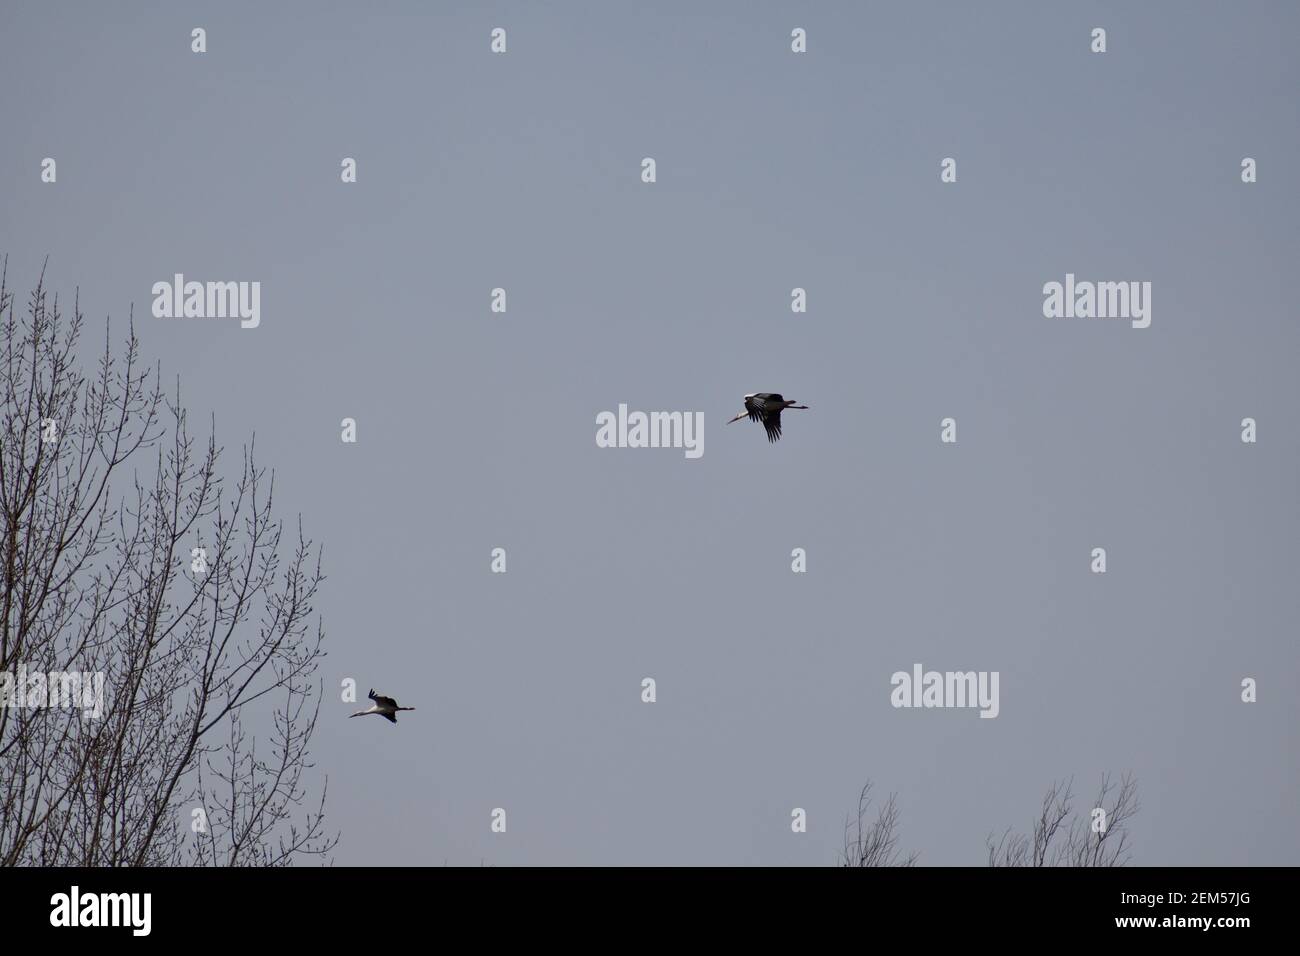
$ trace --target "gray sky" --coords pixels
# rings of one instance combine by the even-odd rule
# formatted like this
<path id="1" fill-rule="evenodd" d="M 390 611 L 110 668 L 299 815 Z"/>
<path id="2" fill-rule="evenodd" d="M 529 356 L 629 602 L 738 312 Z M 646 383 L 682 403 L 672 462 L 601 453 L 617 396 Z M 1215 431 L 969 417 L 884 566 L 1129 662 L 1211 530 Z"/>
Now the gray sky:
<path id="1" fill-rule="evenodd" d="M 562 3 L 342 4 L 6 3 L 0 11 L 0 250 L 21 293 L 49 254 L 52 286 L 79 293 L 89 319 L 123 321 L 132 302 L 145 353 L 182 378 L 187 406 L 233 451 L 251 432 L 277 475 L 277 505 L 325 545 L 326 713 L 313 746 L 343 864 L 831 864 L 863 781 L 900 799 L 902 846 L 929 864 L 980 864 L 988 831 L 1027 826 L 1049 783 L 1074 774 L 1083 807 L 1103 771 L 1136 773 L 1143 808 L 1132 825 L 1136 864 L 1297 864 L 1297 480 L 1297 178 L 1295 4 Z M 919 662 L 932 669 L 1000 671 L 1000 715 L 890 707 L 890 674 Z M 193 279 L 261 281 L 261 325 L 151 317 L 151 286 L 178 271 Z M 1152 282 L 1152 324 L 1044 317 L 1042 285 L 1066 276 Z M 705 412 L 704 454 L 595 447 L 595 414 L 629 408 Z M 774 446 L 753 423 L 722 426 L 756 390 L 806 401 Z M 348 719 L 336 689 L 345 676 L 419 708 L 400 723 Z M 958 419 L 957 446 L 938 442 L 942 417 Z M 508 30 L 508 54 L 489 53 L 489 30 Z M 340 183 L 342 157 L 358 159 L 359 183 Z M 1245 676 L 1260 679 L 1258 704 L 1239 701 Z M 790 313 L 792 287 L 808 289 L 808 314 Z M 508 549 L 508 573 L 489 573 L 492 548 Z M 358 419 L 358 444 L 338 440 L 343 417 Z M 1239 441 L 1244 416 L 1259 420 L 1258 444 Z M 192 27 L 208 29 L 208 53 L 190 53 Z M 939 183 L 939 161 L 957 159 L 958 183 Z M 808 54 L 789 52 L 793 27 L 808 30 Z M 1089 53 L 1089 32 L 1108 30 L 1108 53 Z M 1243 156 L 1258 160 L 1259 182 L 1240 183 Z M 1108 573 L 1090 574 L 1089 553 L 1107 548 Z M 508 290 L 507 314 L 488 311 L 494 286 Z M 808 810 L 808 833 L 791 833 L 791 808 Z M 808 549 L 808 573 L 790 572 L 793 547 Z M 57 184 L 39 182 L 45 156 L 58 160 Z M 639 181 L 644 156 L 657 159 L 658 183 Z M 508 810 L 508 833 L 488 830 L 496 806 Z M 658 702 L 640 702 L 644 676 L 657 680 Z"/>

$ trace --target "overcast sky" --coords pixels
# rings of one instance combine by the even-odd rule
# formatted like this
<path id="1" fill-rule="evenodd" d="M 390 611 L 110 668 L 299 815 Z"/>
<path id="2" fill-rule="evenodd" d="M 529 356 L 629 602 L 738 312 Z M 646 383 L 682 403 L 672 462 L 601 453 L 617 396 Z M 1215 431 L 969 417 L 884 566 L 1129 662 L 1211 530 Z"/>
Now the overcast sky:
<path id="1" fill-rule="evenodd" d="M 251 434 L 277 475 L 277 507 L 325 545 L 326 702 L 313 749 L 344 864 L 833 864 L 862 783 L 899 795 L 902 846 L 928 864 L 982 864 L 988 831 L 1028 826 L 1048 785 L 1074 775 L 1083 808 L 1104 771 L 1136 774 L 1143 808 L 1131 825 L 1135 864 L 1300 864 L 1297 740 L 1298 328 L 1295 293 L 1300 15 L 1294 3 L 564 3 L 5 3 L 0 10 L 0 246 L 21 302 L 48 254 L 50 286 L 79 296 L 93 326 L 135 313 L 144 353 L 182 380 L 188 408 L 234 450 Z M 261 323 L 153 318 L 151 287 L 179 272 L 191 279 L 261 282 Z M 891 674 L 924 668 L 1000 672 L 1000 713 L 891 707 Z M 704 451 L 597 448 L 596 414 L 628 408 L 704 413 Z M 1043 316 L 1043 285 L 1077 279 L 1151 282 L 1151 323 Z M 418 709 L 399 723 L 347 719 L 338 684 L 347 676 Z M 776 391 L 812 407 L 786 413 L 784 440 L 771 446 L 755 423 L 724 424 L 757 391 Z M 358 183 L 340 182 L 342 158 L 358 160 Z M 1240 701 L 1244 677 L 1259 679 L 1258 703 Z M 1089 52 L 1092 28 L 1107 29 L 1107 53 Z M 1258 183 L 1241 183 L 1242 157 L 1258 161 Z M 207 53 L 190 52 L 191 28 L 207 29 Z M 507 54 L 488 50 L 493 27 L 507 30 Z M 940 443 L 942 418 L 957 420 L 957 444 Z M 1242 418 L 1258 420 L 1258 443 L 1240 441 Z M 791 313 L 792 288 L 807 289 L 808 313 Z M 492 288 L 507 289 L 507 313 L 489 311 Z M 339 440 L 343 417 L 357 419 L 357 444 Z M 57 159 L 57 183 L 40 182 L 42 158 Z M 507 809 L 507 833 L 489 831 L 494 807 Z M 1107 573 L 1090 572 L 1094 547 L 1107 549 Z M 790 831 L 794 807 L 807 810 L 808 833 Z M 808 53 L 790 51 L 793 28 L 806 29 Z M 791 572 L 792 549 L 807 549 L 807 573 Z M 957 160 L 957 182 L 939 181 L 944 157 Z M 641 182 L 642 158 L 656 159 L 657 183 Z M 496 547 L 507 549 L 507 573 L 489 570 Z M 657 681 L 657 702 L 641 702 L 644 677 Z"/>

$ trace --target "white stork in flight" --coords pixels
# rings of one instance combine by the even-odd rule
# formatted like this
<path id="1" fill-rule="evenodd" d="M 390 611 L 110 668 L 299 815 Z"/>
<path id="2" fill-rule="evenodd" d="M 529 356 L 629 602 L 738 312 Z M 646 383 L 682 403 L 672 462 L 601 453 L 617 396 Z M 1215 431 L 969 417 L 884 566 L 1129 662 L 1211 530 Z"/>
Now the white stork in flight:
<path id="1" fill-rule="evenodd" d="M 745 409 L 728 422 L 729 424 L 746 417 L 753 421 L 762 423 L 766 431 L 769 442 L 776 442 L 781 436 L 780 414 L 785 408 L 805 409 L 809 406 L 797 404 L 793 401 L 783 399 L 782 395 L 775 393 L 754 393 L 743 396 Z"/>
<path id="2" fill-rule="evenodd" d="M 398 706 L 396 701 L 392 697 L 378 696 L 372 688 L 367 696 L 373 701 L 372 707 L 354 713 L 349 717 L 357 717 L 372 714 L 379 714 L 395 724 L 397 723 L 396 712 L 401 711 L 414 711 L 415 708 Z"/>

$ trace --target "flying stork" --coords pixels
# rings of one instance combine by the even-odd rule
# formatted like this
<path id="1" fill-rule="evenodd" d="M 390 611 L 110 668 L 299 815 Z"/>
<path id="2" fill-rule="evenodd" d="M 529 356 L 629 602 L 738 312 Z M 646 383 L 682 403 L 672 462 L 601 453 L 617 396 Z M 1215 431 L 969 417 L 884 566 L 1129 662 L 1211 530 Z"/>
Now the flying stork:
<path id="1" fill-rule="evenodd" d="M 752 393 L 744 396 L 745 410 L 735 416 L 728 424 L 747 417 L 753 421 L 762 423 L 766 431 L 769 442 L 776 442 L 781 436 L 780 414 L 785 408 L 805 409 L 809 406 L 797 404 L 793 401 L 783 399 L 782 395 L 775 393 Z"/>
<path id="2" fill-rule="evenodd" d="M 349 717 L 357 717 L 372 714 L 379 714 L 395 724 L 397 723 L 396 712 L 401 711 L 414 711 L 416 708 L 406 707 L 399 707 L 394 699 L 390 697 L 376 695 L 375 691 L 371 689 L 367 697 L 375 703 L 367 709 L 354 713 Z"/>

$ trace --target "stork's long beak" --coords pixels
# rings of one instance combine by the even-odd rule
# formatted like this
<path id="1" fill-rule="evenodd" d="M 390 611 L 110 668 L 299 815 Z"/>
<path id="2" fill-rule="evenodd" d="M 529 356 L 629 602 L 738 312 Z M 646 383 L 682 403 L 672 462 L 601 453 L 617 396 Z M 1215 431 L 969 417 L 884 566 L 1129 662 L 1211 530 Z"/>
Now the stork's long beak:
<path id="1" fill-rule="evenodd" d="M 734 422 L 747 417 L 747 412 L 743 411 L 727 422 L 727 424 L 734 423 Z"/>

